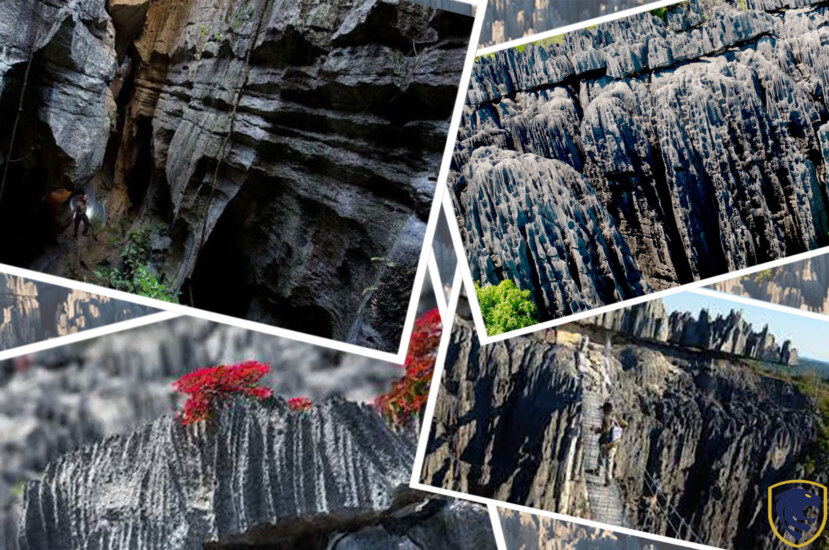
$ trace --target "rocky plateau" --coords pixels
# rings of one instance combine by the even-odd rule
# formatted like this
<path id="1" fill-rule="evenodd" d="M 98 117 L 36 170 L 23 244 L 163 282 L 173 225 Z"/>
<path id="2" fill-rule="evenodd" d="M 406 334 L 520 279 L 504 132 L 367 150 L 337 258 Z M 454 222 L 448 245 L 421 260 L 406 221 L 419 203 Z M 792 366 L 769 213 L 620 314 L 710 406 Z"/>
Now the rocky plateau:
<path id="1" fill-rule="evenodd" d="M 829 245 L 829 228 L 826 166 L 829 155 L 829 104 L 826 99 L 828 10 L 822 2 L 806 0 L 688 0 L 667 11 L 663 19 L 646 12 L 532 44 L 479 57 L 475 63 L 450 174 L 450 187 L 473 278 L 487 285 L 511 278 L 520 288 L 529 289 L 544 321 Z"/>

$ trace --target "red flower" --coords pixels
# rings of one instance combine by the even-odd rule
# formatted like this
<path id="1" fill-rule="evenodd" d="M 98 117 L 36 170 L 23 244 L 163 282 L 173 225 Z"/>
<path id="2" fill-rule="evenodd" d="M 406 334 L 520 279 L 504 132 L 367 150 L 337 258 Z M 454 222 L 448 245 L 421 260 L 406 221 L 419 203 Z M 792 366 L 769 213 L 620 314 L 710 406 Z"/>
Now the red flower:
<path id="1" fill-rule="evenodd" d="M 375 407 L 394 424 L 405 424 L 420 415 L 426 403 L 435 365 L 442 329 L 441 319 L 438 310 L 434 308 L 417 319 L 410 341 L 409 349 L 404 367 L 405 373 L 401 378 L 393 383 L 390 391 L 377 397 L 374 402 Z"/>
<path id="2" fill-rule="evenodd" d="M 311 400 L 307 397 L 295 397 L 288 400 L 287 404 L 290 409 L 295 412 L 304 411 L 309 411 L 312 407 Z"/>
<path id="3" fill-rule="evenodd" d="M 208 419 L 212 410 L 216 404 L 236 395 L 248 396 L 260 400 L 273 396 L 272 389 L 258 385 L 259 381 L 271 370 L 271 366 L 254 361 L 249 361 L 234 365 L 222 365 L 214 367 L 203 368 L 182 376 L 172 384 L 176 390 L 189 395 L 188 399 L 184 406 L 182 421 L 185 425 L 202 420 Z"/>

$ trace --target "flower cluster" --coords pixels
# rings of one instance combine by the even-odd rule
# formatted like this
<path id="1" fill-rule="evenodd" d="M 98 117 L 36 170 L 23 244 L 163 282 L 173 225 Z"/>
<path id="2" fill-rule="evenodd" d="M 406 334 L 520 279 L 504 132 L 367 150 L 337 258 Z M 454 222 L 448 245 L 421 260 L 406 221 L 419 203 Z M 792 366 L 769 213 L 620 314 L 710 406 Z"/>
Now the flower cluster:
<path id="1" fill-rule="evenodd" d="M 261 400 L 273 396 L 272 390 L 259 385 L 259 381 L 271 370 L 271 366 L 255 361 L 248 361 L 234 365 L 223 365 L 201 369 L 180 377 L 173 385 L 176 390 L 189 396 L 184 406 L 182 421 L 185 425 L 208 419 L 213 408 L 219 403 L 235 395 L 246 396 Z"/>
<path id="2" fill-rule="evenodd" d="M 295 412 L 299 412 L 310 411 L 312 407 L 312 403 L 309 397 L 295 397 L 287 400 L 287 404 L 290 409 Z"/>
<path id="3" fill-rule="evenodd" d="M 404 365 L 405 373 L 401 378 L 393 383 L 391 391 L 375 398 L 375 405 L 380 412 L 394 424 L 406 424 L 420 415 L 426 403 L 436 361 L 438 348 L 442 330 L 441 319 L 438 310 L 434 309 L 422 315 L 416 322 L 410 341 L 409 351 Z"/>

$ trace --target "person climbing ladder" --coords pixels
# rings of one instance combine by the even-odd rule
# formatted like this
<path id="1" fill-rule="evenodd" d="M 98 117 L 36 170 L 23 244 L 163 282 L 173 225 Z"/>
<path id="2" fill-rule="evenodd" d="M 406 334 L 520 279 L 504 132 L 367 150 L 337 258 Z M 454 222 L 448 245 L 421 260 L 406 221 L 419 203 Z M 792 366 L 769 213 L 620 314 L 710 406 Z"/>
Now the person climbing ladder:
<path id="1" fill-rule="evenodd" d="M 90 221 L 87 214 L 88 200 L 86 193 L 82 190 L 76 194 L 76 200 L 74 210 L 74 237 L 77 238 L 79 226 L 83 221 L 84 227 L 82 235 L 87 236 L 90 226 Z"/>
<path id="2" fill-rule="evenodd" d="M 597 471 L 599 478 L 605 477 L 605 486 L 609 486 L 613 479 L 616 453 L 620 444 L 623 431 L 627 426 L 627 422 L 613 415 L 613 405 L 608 401 L 603 404 L 602 409 L 603 414 L 601 427 L 594 428 L 595 433 L 600 434 L 599 439 L 599 445 L 600 449 L 598 458 Z"/>

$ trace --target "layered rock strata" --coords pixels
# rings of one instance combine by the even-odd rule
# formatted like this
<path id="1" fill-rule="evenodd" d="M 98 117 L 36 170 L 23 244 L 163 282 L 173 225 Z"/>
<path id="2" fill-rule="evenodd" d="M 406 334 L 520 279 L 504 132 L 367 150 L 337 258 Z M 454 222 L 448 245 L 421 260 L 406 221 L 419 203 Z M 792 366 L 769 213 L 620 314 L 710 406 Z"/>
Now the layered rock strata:
<path id="1" fill-rule="evenodd" d="M 702 309 L 697 318 L 687 311 L 672 311 L 669 315 L 662 301 L 658 299 L 579 320 L 580 324 L 599 326 L 610 331 L 619 332 L 638 338 L 666 342 L 680 346 L 718 352 L 770 362 L 796 366 L 798 362 L 798 352 L 789 339 L 778 344 L 768 325 L 758 331 L 743 318 L 740 310 L 734 309 L 726 316 L 719 314 L 713 318 L 707 309 Z"/>
<path id="2" fill-rule="evenodd" d="M 472 25 L 470 16 L 399 0 L 334 0 L 323 4 L 266 0 L 83 0 L 58 7 L 46 0 L 21 3 L 0 1 L 5 27 L 0 26 L 0 36 L 9 47 L 0 56 L 0 113 L 12 116 L 23 106 L 19 133 L 0 136 L 0 151 L 13 150 L 0 219 L 1 261 L 76 278 L 93 278 L 97 266 L 120 267 L 128 230 L 161 226 L 147 270 L 197 307 L 389 351 L 398 349 L 406 309 L 416 270 Z M 61 230 L 71 222 L 66 198 L 49 194 L 60 186 L 85 187 L 95 203 L 94 231 L 100 238 L 74 241 L 53 231 L 50 221 L 61 220 Z"/>
<path id="3" fill-rule="evenodd" d="M 407 489 L 414 448 L 408 439 L 389 429 L 379 415 L 370 408 L 332 398 L 318 404 L 308 413 L 291 413 L 283 401 L 260 404 L 237 402 L 220 409 L 208 423 L 185 428 L 172 416 L 162 417 L 128 435 L 113 437 L 65 455 L 49 465 L 42 479 L 27 485 L 19 546 L 25 550 L 66 546 L 76 548 L 219 548 L 257 545 L 278 548 L 381 548 L 398 547 L 478 549 L 495 548 L 485 509 L 430 498 Z"/>
<path id="4" fill-rule="evenodd" d="M 471 323 L 459 320 L 451 339 L 422 474 L 425 484 L 590 519 L 590 494 L 585 484 L 585 470 L 596 466 L 584 463 L 584 438 L 597 436 L 581 432 L 582 394 L 589 385 L 606 387 L 617 414 L 629 422 L 617 455 L 615 485 L 620 491 L 629 527 L 726 548 L 776 548 L 776 540 L 770 537 L 765 505 L 767 487 L 779 481 L 807 477 L 822 483 L 829 479 L 829 468 L 816 452 L 821 425 L 816 404 L 792 383 L 760 375 L 725 360 L 712 359 L 694 351 L 662 345 L 605 345 L 589 343 L 579 335 L 560 331 L 556 346 L 531 335 L 480 347 Z M 679 517 L 691 525 L 675 532 Z"/>
<path id="5" fill-rule="evenodd" d="M 690 1 L 670 9 L 663 20 L 647 12 L 533 44 L 481 56 L 475 64 L 453 160 L 450 184 L 473 277 L 486 284 L 509 278 L 533 293 L 542 321 L 829 245 L 824 136 L 829 118 L 824 95 L 826 12 L 818 2 Z"/>

